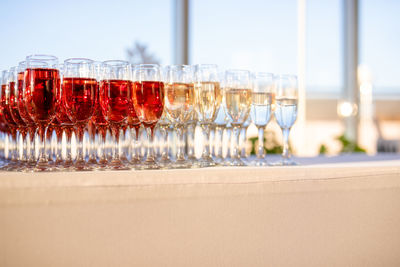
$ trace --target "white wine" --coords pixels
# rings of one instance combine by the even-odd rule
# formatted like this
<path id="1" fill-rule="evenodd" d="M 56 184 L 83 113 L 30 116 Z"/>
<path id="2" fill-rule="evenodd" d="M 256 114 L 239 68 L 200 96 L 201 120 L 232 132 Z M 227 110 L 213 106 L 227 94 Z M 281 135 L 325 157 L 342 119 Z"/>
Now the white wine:
<path id="1" fill-rule="evenodd" d="M 298 100 L 295 98 L 276 98 L 276 103 L 275 116 L 278 124 L 281 128 L 286 129 L 290 129 L 293 125 L 296 120 L 297 116 L 297 106 Z"/>
<path id="2" fill-rule="evenodd" d="M 265 127 L 268 123 L 270 120 L 272 111 L 273 95 L 272 93 L 268 92 L 254 92 L 253 91 L 252 96 L 251 118 L 251 119 L 255 125 L 261 127 Z"/>
<path id="3" fill-rule="evenodd" d="M 217 92 L 220 93 L 220 87 L 218 82 L 200 82 L 195 84 L 194 90 L 195 92 L 195 102 L 196 110 L 200 123 L 212 123 L 219 104 L 218 105 L 218 101 L 219 95 L 217 98 Z M 222 102 L 222 96 L 221 99 Z"/>
<path id="4" fill-rule="evenodd" d="M 174 83 L 170 84 L 166 84 L 165 89 L 165 104 L 164 106 L 172 122 L 179 123 L 181 124 L 186 122 L 192 117 L 192 113 L 194 109 L 195 96 L 194 93 L 194 85 L 191 83 Z"/>
<path id="5" fill-rule="evenodd" d="M 226 111 L 228 115 L 231 120 L 231 124 L 234 126 L 243 124 L 245 122 L 249 115 L 251 105 L 252 93 L 250 89 L 225 88 Z"/>

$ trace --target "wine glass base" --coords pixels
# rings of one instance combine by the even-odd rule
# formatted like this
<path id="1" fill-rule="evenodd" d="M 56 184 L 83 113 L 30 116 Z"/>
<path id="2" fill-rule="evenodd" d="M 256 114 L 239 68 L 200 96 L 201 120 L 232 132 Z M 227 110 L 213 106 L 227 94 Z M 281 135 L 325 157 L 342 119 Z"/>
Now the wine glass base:
<path id="1" fill-rule="evenodd" d="M 187 161 L 188 164 L 188 168 L 200 168 L 200 165 L 196 157 L 193 156 L 189 156 L 186 161 Z"/>
<path id="2" fill-rule="evenodd" d="M 300 164 L 296 162 L 291 159 L 282 159 L 282 160 L 269 164 L 272 166 L 297 166 Z"/>
<path id="3" fill-rule="evenodd" d="M 85 162 L 86 161 L 81 160 L 83 161 L 79 160 L 81 161 L 76 161 L 73 167 L 74 170 L 77 171 L 92 171 L 93 169 L 94 168 Z"/>
<path id="4" fill-rule="evenodd" d="M 138 168 L 140 170 L 153 170 L 160 169 L 161 167 L 158 163 L 153 160 L 147 160 L 143 162 L 142 163 Z"/>
<path id="5" fill-rule="evenodd" d="M 160 161 L 157 162 L 161 169 L 169 169 L 171 168 L 173 163 L 168 157 L 163 157 L 165 158 L 161 158 Z"/>
<path id="6" fill-rule="evenodd" d="M 265 158 L 257 158 L 254 160 L 249 162 L 248 166 L 262 167 L 269 166 L 270 166 L 269 162 L 267 162 Z"/>
<path id="7" fill-rule="evenodd" d="M 130 167 L 122 162 L 120 159 L 114 159 L 108 164 L 107 169 L 112 170 L 130 170 Z"/>
<path id="8" fill-rule="evenodd" d="M 191 166 L 189 162 L 188 162 L 184 159 L 180 160 L 176 160 L 172 165 L 172 168 L 177 169 L 183 169 L 190 168 Z"/>
<path id="9" fill-rule="evenodd" d="M 199 159 L 198 162 L 201 168 L 208 167 L 212 167 L 216 166 L 216 164 L 211 157 L 203 157 Z"/>
<path id="10" fill-rule="evenodd" d="M 246 166 L 245 162 L 242 159 L 238 158 L 232 158 L 232 160 L 230 161 L 228 166 Z"/>

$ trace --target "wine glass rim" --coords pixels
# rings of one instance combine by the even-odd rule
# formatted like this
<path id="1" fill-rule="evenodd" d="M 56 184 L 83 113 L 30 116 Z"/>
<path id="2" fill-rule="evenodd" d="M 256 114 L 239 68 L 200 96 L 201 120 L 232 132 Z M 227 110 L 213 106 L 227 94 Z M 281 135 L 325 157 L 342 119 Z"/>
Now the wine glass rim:
<path id="1" fill-rule="evenodd" d="M 65 60 L 64 59 L 64 64 L 90 64 L 94 62 L 93 60 L 86 58 L 70 58 Z"/>
<path id="2" fill-rule="evenodd" d="M 137 64 L 136 63 L 135 68 L 158 68 L 161 66 L 158 64 Z"/>
<path id="3" fill-rule="evenodd" d="M 217 68 L 218 66 L 217 64 L 213 64 L 205 63 L 207 64 L 200 63 L 202 64 L 196 64 L 195 66 L 196 68 L 201 67 L 208 67 L 206 68 L 210 67 L 208 68 L 214 67 L 212 68 Z"/>
<path id="4" fill-rule="evenodd" d="M 268 72 L 255 72 L 253 73 L 254 77 L 258 77 L 261 76 L 263 77 L 268 76 L 273 78 L 275 75 L 275 74 Z"/>
<path id="5" fill-rule="evenodd" d="M 226 70 L 226 73 L 232 72 L 233 73 L 249 73 L 250 75 L 250 71 L 249 70 L 241 69 L 230 69 Z"/>
<path id="6" fill-rule="evenodd" d="M 279 78 L 293 78 L 297 79 L 297 75 L 291 74 L 275 74 L 274 77 Z"/>
<path id="7" fill-rule="evenodd" d="M 130 65 L 128 61 L 124 60 L 107 60 L 102 62 L 103 65 L 112 66 L 128 66 Z"/>
<path id="8" fill-rule="evenodd" d="M 30 55 L 26 57 L 26 61 L 37 60 L 58 60 L 58 58 L 56 56 L 43 54 L 33 54 L 31 55 Z"/>

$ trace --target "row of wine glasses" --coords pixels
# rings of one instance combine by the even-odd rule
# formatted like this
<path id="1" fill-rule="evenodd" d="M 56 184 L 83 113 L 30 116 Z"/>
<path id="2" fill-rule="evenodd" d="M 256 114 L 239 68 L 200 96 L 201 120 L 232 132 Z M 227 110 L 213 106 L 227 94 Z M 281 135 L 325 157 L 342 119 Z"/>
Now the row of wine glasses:
<path id="1" fill-rule="evenodd" d="M 10 139 L 8 143 L 10 154 L 2 169 L 19 171 L 90 170 L 113 170 L 205 167 L 218 165 L 235 166 L 246 165 L 239 147 L 240 132 L 252 122 L 259 128 L 259 140 L 264 140 L 263 132 L 273 113 L 283 132 L 284 146 L 282 165 L 294 164 L 290 159 L 288 142 L 289 132 L 296 119 L 297 113 L 297 81 L 294 75 L 275 75 L 268 73 L 252 73 L 246 70 L 229 70 L 222 72 L 213 64 L 159 66 L 155 64 L 132 65 L 122 60 L 112 60 L 100 62 L 82 58 L 70 58 L 59 64 L 57 57 L 46 55 L 31 55 L 11 69 L 2 72 L 0 98 L 0 130 L 3 136 Z M 220 145 L 223 131 L 233 134 L 231 150 L 223 155 L 221 145 L 216 148 L 210 144 L 210 133 Z M 200 159 L 195 157 L 195 130 L 198 125 L 202 129 L 203 149 Z M 250 165 L 263 166 L 268 164 L 265 160 L 263 142 L 259 142 L 257 157 Z M 154 139 L 156 128 L 160 131 L 163 145 L 160 158 L 155 154 Z M 54 160 L 48 148 L 53 131 L 57 138 Z M 106 152 L 107 132 L 112 133 L 112 157 L 108 157 Z M 71 141 L 74 133 L 77 141 L 75 157 L 73 159 Z M 170 156 L 172 144 L 177 147 L 174 161 Z M 177 135 L 175 144 L 170 139 L 171 131 Z M 142 129 L 146 132 L 147 139 L 140 138 Z M 85 132 L 89 133 L 89 142 L 84 142 Z M 89 156 L 85 157 L 84 146 L 89 148 Z M 210 146 L 215 149 L 214 154 L 210 153 Z M 128 139 L 128 149 L 125 147 Z"/>

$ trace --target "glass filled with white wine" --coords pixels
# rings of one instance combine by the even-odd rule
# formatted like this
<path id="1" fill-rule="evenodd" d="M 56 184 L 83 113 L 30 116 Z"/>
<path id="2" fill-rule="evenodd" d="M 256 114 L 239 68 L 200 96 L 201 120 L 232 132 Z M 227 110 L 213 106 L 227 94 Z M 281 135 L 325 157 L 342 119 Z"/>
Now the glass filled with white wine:
<path id="1" fill-rule="evenodd" d="M 201 158 L 199 160 L 199 167 L 206 167 L 215 166 L 215 163 L 210 154 L 209 136 L 210 134 L 210 126 L 213 122 L 215 118 L 215 115 L 222 100 L 220 92 L 220 86 L 217 65 L 211 64 L 200 64 L 195 66 L 195 81 L 194 85 L 195 99 L 195 110 L 197 114 L 198 122 L 202 129 L 203 135 L 203 150 Z"/>
<path id="2" fill-rule="evenodd" d="M 184 133 L 184 128 L 186 124 L 193 116 L 195 99 L 193 77 L 193 67 L 188 65 L 172 65 L 166 67 L 165 84 L 165 109 L 171 122 L 175 124 L 175 126 L 178 138 L 178 147 L 176 160 L 171 166 L 175 168 L 185 168 L 190 167 L 190 162 L 186 161 L 184 150 L 185 146 Z"/>
<path id="3" fill-rule="evenodd" d="M 251 121 L 254 123 L 258 130 L 258 141 L 257 158 L 251 162 L 251 165 L 258 166 L 267 166 L 268 164 L 265 159 L 264 138 L 264 131 L 271 118 L 272 112 L 272 106 L 274 102 L 275 96 L 275 90 L 274 75 L 271 73 L 258 72 L 253 74 L 252 104 L 251 107 Z"/>
<path id="4" fill-rule="evenodd" d="M 296 120 L 297 116 L 298 94 L 298 89 L 297 76 L 293 75 L 276 75 L 275 77 L 276 95 L 275 112 L 274 112 L 277 123 L 281 127 L 283 135 L 283 150 L 282 157 L 281 161 L 273 164 L 275 165 L 296 165 L 298 164 L 291 159 L 289 144 L 289 136 L 290 130 Z"/>
<path id="5" fill-rule="evenodd" d="M 233 147 L 232 156 L 231 154 L 232 159 L 230 165 L 233 166 L 243 166 L 246 164 L 240 159 L 239 146 L 239 137 L 240 129 L 243 124 L 247 119 L 249 115 L 251 106 L 252 96 L 252 90 L 251 75 L 249 71 L 245 70 L 227 70 L 225 74 L 225 80 L 224 82 L 225 86 L 224 91 L 225 97 L 226 111 L 233 129 L 234 140 L 232 145 Z"/>

